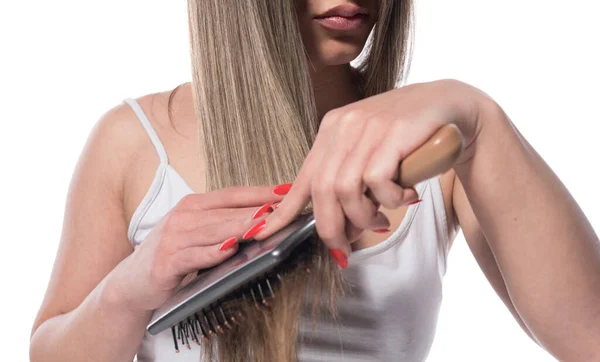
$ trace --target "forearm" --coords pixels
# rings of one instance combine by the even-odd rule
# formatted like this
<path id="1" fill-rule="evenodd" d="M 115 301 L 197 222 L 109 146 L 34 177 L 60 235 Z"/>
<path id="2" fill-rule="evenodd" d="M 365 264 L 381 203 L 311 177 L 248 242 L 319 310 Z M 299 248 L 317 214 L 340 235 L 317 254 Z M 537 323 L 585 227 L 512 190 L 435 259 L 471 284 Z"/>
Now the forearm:
<path id="1" fill-rule="evenodd" d="M 42 361 L 46 362 L 53 361 L 132 361 L 144 335 L 146 325 L 151 317 L 151 312 L 134 313 L 129 310 L 125 302 L 110 284 L 110 280 L 108 276 L 99 284 L 77 308 L 70 312 L 50 319 L 42 323 L 31 338 L 30 357 L 31 362 Z"/>
<path id="2" fill-rule="evenodd" d="M 488 103 L 479 117 L 481 130 L 474 143 L 472 158 L 454 169 L 461 181 L 477 219 L 493 252 L 516 310 L 540 343 L 561 360 L 587 361 L 600 357 L 600 245 L 594 231 L 579 207 L 564 186 L 544 161 L 519 134 L 499 107 Z"/>

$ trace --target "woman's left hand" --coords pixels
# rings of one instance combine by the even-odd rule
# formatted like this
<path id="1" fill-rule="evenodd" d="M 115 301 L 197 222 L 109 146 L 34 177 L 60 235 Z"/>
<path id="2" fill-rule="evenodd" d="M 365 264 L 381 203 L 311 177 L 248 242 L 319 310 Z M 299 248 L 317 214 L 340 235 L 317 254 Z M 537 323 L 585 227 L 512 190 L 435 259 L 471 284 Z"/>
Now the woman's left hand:
<path id="1" fill-rule="evenodd" d="M 276 210 L 266 220 L 266 226 L 255 238 L 264 239 L 294 220 L 312 199 L 317 232 L 341 266 L 345 267 L 347 258 L 351 252 L 350 244 L 358 238 L 362 231 L 389 227 L 389 222 L 383 213 L 378 211 L 379 205 L 394 209 L 419 198 L 414 188 L 404 189 L 393 181 L 397 174 L 399 162 L 429 139 L 441 127 L 449 123 L 456 124 L 465 138 L 465 150 L 457 163 L 463 162 L 471 156 L 470 146 L 478 133 L 478 114 L 482 99 L 489 99 L 484 93 L 473 87 L 455 80 L 441 80 L 436 82 L 414 84 L 382 93 L 330 111 L 323 117 L 316 139 L 296 179 L 287 195 Z M 373 200 L 365 195 L 367 188 L 371 191 Z"/>

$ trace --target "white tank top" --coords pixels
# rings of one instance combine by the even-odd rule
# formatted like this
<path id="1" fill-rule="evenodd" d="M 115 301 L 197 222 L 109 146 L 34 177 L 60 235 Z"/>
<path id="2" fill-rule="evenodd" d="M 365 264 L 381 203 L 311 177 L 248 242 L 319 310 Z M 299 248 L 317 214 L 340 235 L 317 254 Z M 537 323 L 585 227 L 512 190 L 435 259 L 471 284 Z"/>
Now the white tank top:
<path id="1" fill-rule="evenodd" d="M 302 316 L 298 345 L 299 362 L 327 361 L 338 362 L 398 361 L 415 362 L 425 360 L 433 342 L 442 295 L 442 280 L 445 273 L 448 241 L 445 210 L 439 178 L 434 178 L 418 184 L 415 188 L 422 202 L 409 206 L 406 215 L 397 229 L 385 240 L 377 245 L 353 252 L 349 258 L 349 267 L 342 271 L 344 277 L 352 286 L 352 293 L 340 299 L 339 306 L 340 319 L 336 322 L 320 321 L 317 325 L 316 334 L 312 335 L 312 321 L 310 315 Z M 132 107 L 148 134 L 157 151 L 160 162 L 153 181 L 147 193 L 134 213 L 128 229 L 128 237 L 134 247 L 139 245 L 158 221 L 184 197 L 194 191 L 169 164 L 166 152 L 148 119 L 136 101 L 130 98 L 123 100 Z M 137 360 L 141 362 L 200 362 L 200 347 L 195 344 L 191 350 L 184 348 L 176 355 L 170 330 L 166 330 L 153 337 L 146 333 L 137 353 Z"/>

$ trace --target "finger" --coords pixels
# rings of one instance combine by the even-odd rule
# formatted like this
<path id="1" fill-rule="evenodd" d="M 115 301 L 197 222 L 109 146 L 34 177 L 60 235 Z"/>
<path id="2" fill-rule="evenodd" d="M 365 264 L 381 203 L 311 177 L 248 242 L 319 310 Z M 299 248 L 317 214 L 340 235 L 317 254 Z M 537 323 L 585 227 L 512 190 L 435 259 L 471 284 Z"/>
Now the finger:
<path id="1" fill-rule="evenodd" d="M 405 191 L 397 182 L 400 163 L 408 154 L 405 150 L 404 142 L 400 142 L 401 139 L 408 139 L 407 135 L 417 134 L 418 139 L 418 131 L 415 131 L 415 127 L 405 124 L 397 124 L 386 136 L 372 154 L 365 169 L 363 178 L 366 185 L 381 205 L 389 209 L 394 209 L 412 200 L 407 198 L 414 194 L 414 190 L 409 191 Z M 411 145 L 411 149 L 415 147 Z"/>
<path id="2" fill-rule="evenodd" d="M 212 210 L 208 212 L 199 212 L 189 211 L 180 217 L 179 223 L 187 226 L 172 231 L 173 235 L 173 245 L 177 251 L 192 247 L 216 245 L 221 243 L 227 239 L 235 236 L 240 242 L 244 234 L 252 227 L 264 221 L 270 211 L 265 211 L 259 217 L 254 217 L 260 208 L 252 207 L 254 208 Z"/>
<path id="3" fill-rule="evenodd" d="M 347 256 L 350 254 L 349 240 L 347 239 L 345 231 L 345 217 L 341 206 L 338 202 L 333 191 L 333 182 L 326 182 L 321 180 L 312 187 L 312 192 L 313 212 L 316 223 L 316 227 L 319 237 L 328 248 L 340 250 Z"/>
<path id="4" fill-rule="evenodd" d="M 338 176 L 336 178 L 336 193 L 339 201 L 346 216 L 352 224 L 361 229 L 372 229 L 385 228 L 389 227 L 389 222 L 383 213 L 377 211 L 379 204 L 365 195 L 367 187 L 363 180 L 363 176 L 364 170 L 372 154 L 383 137 L 382 132 L 383 126 L 376 123 L 375 119 L 368 121 L 368 125 L 364 131 L 356 146 L 351 149 L 340 168 Z"/>
<path id="5" fill-rule="evenodd" d="M 340 195 L 343 197 L 348 189 L 360 189 L 360 173 L 356 174 L 350 172 L 346 178 L 350 184 L 348 185 L 338 179 L 347 157 L 360 142 L 361 137 L 366 126 L 366 120 L 358 119 L 354 116 L 343 118 L 338 122 L 338 129 L 333 139 L 329 142 L 327 152 L 318 168 L 320 172 L 313 177 L 313 182 L 311 186 L 311 195 L 318 233 L 323 242 L 331 249 L 343 250 L 347 256 L 350 252 L 345 225 L 347 219 L 339 199 Z M 364 209 L 357 211 L 365 213 Z"/>
<path id="6" fill-rule="evenodd" d="M 226 208 L 238 208 L 258 206 L 271 201 L 276 202 L 283 200 L 283 195 L 274 194 L 273 190 L 275 185 L 271 186 L 234 186 L 225 188 L 202 194 L 191 194 L 184 197 L 176 206 L 181 209 L 198 210 L 204 210 Z"/>
<path id="7" fill-rule="evenodd" d="M 362 234 L 364 230 L 355 226 L 348 220 L 346 220 L 345 227 L 346 238 L 348 239 L 349 243 L 352 243 L 358 240 Z"/>
<path id="8" fill-rule="evenodd" d="M 186 274 L 195 271 L 212 267 L 221 263 L 234 255 L 238 248 L 238 246 L 234 245 L 227 249 L 221 251 L 218 245 L 212 245 L 210 246 L 200 246 L 188 248 L 180 251 L 172 256 L 169 263 L 172 267 L 176 269 L 175 273 L 178 275 Z"/>
<path id="9" fill-rule="evenodd" d="M 404 197 L 405 193 L 404 192 L 405 190 L 393 181 L 384 179 L 383 176 L 376 175 L 372 176 L 365 176 L 365 182 L 372 194 L 382 206 L 388 209 L 395 209 L 406 203 L 407 201 Z M 367 169 L 366 174 L 370 173 Z"/>
<path id="10" fill-rule="evenodd" d="M 309 202 L 311 195 L 311 180 L 314 173 L 315 166 L 319 164 L 321 160 L 321 148 L 325 138 L 321 133 L 316 138 L 312 148 L 305 160 L 294 182 L 286 195 L 284 200 L 279 203 L 277 207 L 273 212 L 266 220 L 266 227 L 254 236 L 255 239 L 261 240 L 269 236 L 289 224 L 299 216 Z"/>

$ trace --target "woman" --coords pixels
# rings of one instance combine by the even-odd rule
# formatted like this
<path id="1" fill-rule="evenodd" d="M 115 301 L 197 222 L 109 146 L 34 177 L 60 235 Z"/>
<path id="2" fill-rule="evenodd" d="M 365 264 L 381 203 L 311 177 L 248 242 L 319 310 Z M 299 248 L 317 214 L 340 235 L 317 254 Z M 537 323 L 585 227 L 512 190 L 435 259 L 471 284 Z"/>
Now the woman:
<path id="1" fill-rule="evenodd" d="M 512 125 L 500 107 L 484 93 L 461 82 L 445 80 L 393 89 L 406 67 L 411 8 L 409 1 L 284 1 L 189 1 L 193 80 L 173 92 L 149 95 L 114 108 L 98 123 L 82 156 L 70 190 L 61 247 L 46 296 L 32 331 L 31 361 L 131 360 L 136 353 L 142 361 L 200 360 L 200 347 L 175 355 L 168 332 L 153 338 L 143 332 L 153 310 L 164 302 L 187 274 L 219 263 L 234 254 L 241 238 L 264 238 L 291 220 L 312 200 L 319 236 L 356 290 L 339 301 L 340 322 L 320 322 L 312 340 L 310 328 L 301 327 L 298 352 L 301 360 L 425 360 L 433 339 L 447 252 L 459 226 L 493 287 L 531 338 L 561 361 L 591 361 L 600 359 L 600 255 L 597 236 L 563 185 Z M 465 151 L 455 167 L 445 174 L 404 191 L 391 181 L 398 163 L 444 124 L 455 123 L 466 138 Z M 362 51 L 373 28 L 373 41 L 364 64 L 355 71 L 348 64 Z M 265 348 L 284 348 L 285 340 L 262 341 Z M 373 199 L 364 197 L 366 188 L 372 191 Z"/>

